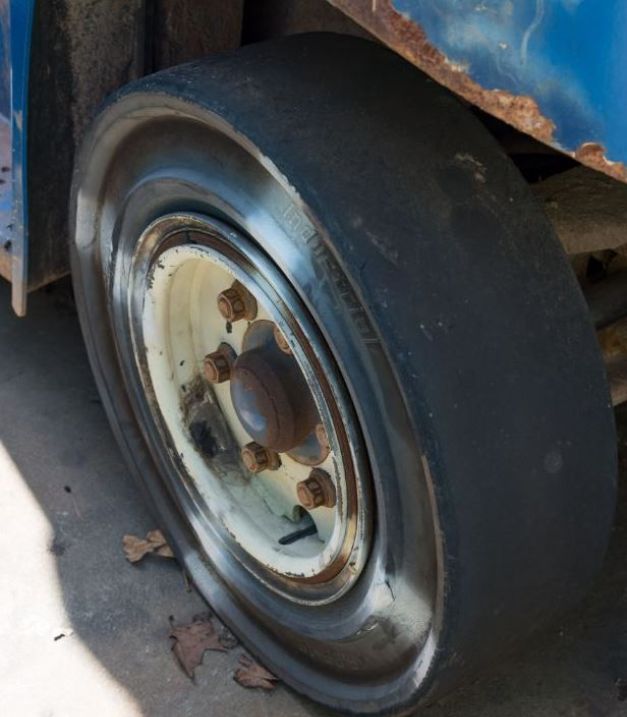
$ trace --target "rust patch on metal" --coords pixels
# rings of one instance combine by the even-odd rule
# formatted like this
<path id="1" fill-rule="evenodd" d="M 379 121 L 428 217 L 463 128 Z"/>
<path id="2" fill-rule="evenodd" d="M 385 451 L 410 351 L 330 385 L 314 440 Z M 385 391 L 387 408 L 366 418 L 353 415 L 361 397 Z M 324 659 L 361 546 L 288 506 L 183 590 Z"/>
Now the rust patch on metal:
<path id="1" fill-rule="evenodd" d="M 564 152 L 554 137 L 556 127 L 551 119 L 543 115 L 536 101 L 531 96 L 517 95 L 498 89 L 488 90 L 469 77 L 465 66 L 450 61 L 440 50 L 431 43 L 422 27 L 397 11 L 390 0 L 380 0 L 370 3 L 359 0 L 327 0 L 333 5 L 344 12 L 392 49 L 440 83 L 481 109 L 540 141 Z M 585 165 L 622 181 L 627 181 L 627 169 L 623 163 L 608 160 L 602 145 L 592 142 L 583 144 L 574 152 L 566 152 Z"/>
<path id="2" fill-rule="evenodd" d="M 623 182 L 627 181 L 627 168 L 623 162 L 613 162 L 607 159 L 605 147 L 599 143 L 589 142 L 583 144 L 573 153 L 573 157 L 579 162 L 608 175 Z"/>
<path id="3" fill-rule="evenodd" d="M 469 77 L 464 67 L 451 61 L 429 41 L 425 31 L 418 25 L 397 11 L 392 5 L 391 0 L 379 0 L 375 7 L 360 0 L 328 0 L 334 5 L 345 12 L 401 55 L 442 84 L 485 111 L 545 143 L 554 143 L 554 122 L 542 114 L 536 101 L 531 97 L 513 94 L 499 89 L 487 90 Z"/>

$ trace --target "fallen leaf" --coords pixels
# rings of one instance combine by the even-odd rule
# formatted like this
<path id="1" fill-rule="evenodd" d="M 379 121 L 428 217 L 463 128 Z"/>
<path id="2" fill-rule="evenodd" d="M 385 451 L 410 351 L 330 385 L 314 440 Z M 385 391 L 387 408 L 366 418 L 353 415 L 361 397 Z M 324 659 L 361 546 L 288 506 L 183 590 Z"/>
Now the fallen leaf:
<path id="1" fill-rule="evenodd" d="M 194 669 L 201 664 L 204 653 L 207 650 L 226 652 L 227 648 L 222 644 L 211 620 L 200 620 L 187 625 L 171 628 L 170 637 L 174 639 L 172 650 L 184 671 L 190 678 L 194 678 Z"/>
<path id="2" fill-rule="evenodd" d="M 247 655 L 241 655 L 239 662 L 241 667 L 237 669 L 234 675 L 234 679 L 241 685 L 248 688 L 258 688 L 270 691 L 276 688 L 279 679 L 274 675 Z"/>
<path id="3" fill-rule="evenodd" d="M 127 559 L 132 563 L 136 563 L 143 559 L 146 555 L 152 553 L 162 557 L 173 558 L 174 554 L 160 530 L 154 530 L 148 532 L 145 539 L 129 534 L 123 536 L 123 549 Z"/>
<path id="4" fill-rule="evenodd" d="M 166 543 L 155 550 L 154 553 L 160 557 L 169 558 L 173 558 L 175 557 L 173 552 L 169 545 Z"/>
<path id="5" fill-rule="evenodd" d="M 220 644 L 228 650 L 234 649 L 239 643 L 238 639 L 233 634 L 232 632 L 217 619 Z M 199 622 L 211 622 L 214 616 L 211 610 L 207 610 L 192 616 L 192 623 Z M 173 617 L 170 624 L 173 626 Z"/>

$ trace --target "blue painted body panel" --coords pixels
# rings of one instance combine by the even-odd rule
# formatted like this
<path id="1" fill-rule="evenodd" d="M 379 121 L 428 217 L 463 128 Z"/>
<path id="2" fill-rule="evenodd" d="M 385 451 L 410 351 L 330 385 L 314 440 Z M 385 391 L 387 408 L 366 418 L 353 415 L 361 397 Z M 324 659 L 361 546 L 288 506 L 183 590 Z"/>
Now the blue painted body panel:
<path id="1" fill-rule="evenodd" d="M 10 66 L 9 9 L 8 0 L 0 0 L 0 164 L 8 167 L 11 163 L 11 126 Z M 3 181 L 0 185 L 0 251 L 9 238 L 12 207 L 12 190 L 10 176 L 0 176 Z"/>
<path id="2" fill-rule="evenodd" d="M 422 27 L 431 43 L 452 62 L 460 65 L 471 78 L 486 89 L 497 89 L 532 97 L 538 104 L 542 113 L 554 122 L 556 146 L 573 153 L 583 144 L 593 142 L 603 145 L 609 160 L 627 163 L 627 3 L 623 0 L 391 0 L 395 9 Z"/>
<path id="3" fill-rule="evenodd" d="M 6 199 L 0 207 L 0 241 L 10 243 L 12 294 L 12 304 L 18 316 L 25 314 L 28 271 L 28 236 L 27 213 L 28 207 L 27 184 L 27 121 L 30 51 L 35 0 L 1 0 L 0 5 L 2 79 L 0 77 L 0 121 L 8 125 L 10 129 L 10 171 L 4 173 L 2 178 L 11 188 L 6 194 Z"/>

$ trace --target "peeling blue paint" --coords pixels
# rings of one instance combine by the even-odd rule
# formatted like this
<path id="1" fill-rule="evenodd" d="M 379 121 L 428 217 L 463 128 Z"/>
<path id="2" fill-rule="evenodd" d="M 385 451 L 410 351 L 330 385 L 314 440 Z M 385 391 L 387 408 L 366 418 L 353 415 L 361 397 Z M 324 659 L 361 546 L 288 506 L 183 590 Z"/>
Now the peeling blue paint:
<path id="1" fill-rule="evenodd" d="M 554 122 L 556 145 L 572 153 L 584 143 L 595 142 L 604 145 L 609 160 L 627 162 L 627 134 L 625 106 L 627 102 L 627 1 L 616 0 L 391 0 L 395 9 L 423 28 L 428 38 L 450 61 L 463 67 L 471 78 L 486 89 L 500 89 L 513 94 L 530 96 L 537 102 L 542 114 Z"/>
<path id="2" fill-rule="evenodd" d="M 0 23 L 1 29 L 0 60 L 3 71 L 0 80 L 0 121 L 10 125 L 11 149 L 10 183 L 12 188 L 0 210 L 0 237 L 3 242 L 9 241 L 12 267 L 12 303 L 17 315 L 25 315 L 28 272 L 28 234 L 27 219 L 28 207 L 27 184 L 27 121 L 30 51 L 35 0 L 0 0 Z"/>

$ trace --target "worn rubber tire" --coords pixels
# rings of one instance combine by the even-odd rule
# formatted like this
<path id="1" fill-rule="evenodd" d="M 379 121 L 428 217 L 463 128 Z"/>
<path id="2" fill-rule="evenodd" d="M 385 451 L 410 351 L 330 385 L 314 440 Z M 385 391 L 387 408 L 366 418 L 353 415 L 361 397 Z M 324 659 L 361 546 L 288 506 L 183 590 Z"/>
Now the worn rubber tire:
<path id="1" fill-rule="evenodd" d="M 388 50 L 357 38 L 308 34 L 257 45 L 162 72 L 127 87 L 114 97 L 94 124 L 78 162 L 72 202 L 73 277 L 86 344 L 104 403 L 123 453 L 149 495 L 177 553 L 205 597 L 248 647 L 288 684 L 324 704 L 358 714 L 400 712 L 436 698 L 489 664 L 583 592 L 602 561 L 614 512 L 616 460 L 613 417 L 602 361 L 582 297 L 559 243 L 518 172 L 477 119 L 452 96 Z M 328 607 L 297 608 L 243 576 L 227 573 L 201 552 L 163 479 L 120 363 L 111 316 L 110 276 L 121 234 L 139 231 L 159 215 L 177 210 L 213 213 L 237 223 L 237 197 L 246 195 L 248 168 L 258 165 L 287 198 L 282 215 L 288 240 L 269 243 L 250 226 L 244 227 L 286 274 L 321 327 L 341 367 L 367 439 L 376 507 L 371 558 L 355 588 Z M 245 157 L 240 181 L 217 161 L 227 138 Z M 424 634 L 414 622 L 420 600 L 432 601 L 433 616 Z M 433 569 L 433 594 L 421 594 L 416 585 Z M 221 190 L 230 194 L 228 203 L 215 199 Z"/>

